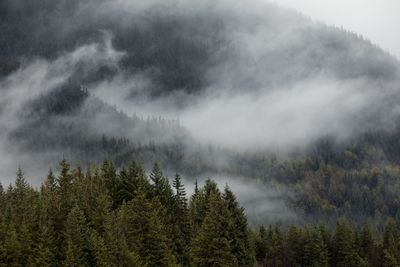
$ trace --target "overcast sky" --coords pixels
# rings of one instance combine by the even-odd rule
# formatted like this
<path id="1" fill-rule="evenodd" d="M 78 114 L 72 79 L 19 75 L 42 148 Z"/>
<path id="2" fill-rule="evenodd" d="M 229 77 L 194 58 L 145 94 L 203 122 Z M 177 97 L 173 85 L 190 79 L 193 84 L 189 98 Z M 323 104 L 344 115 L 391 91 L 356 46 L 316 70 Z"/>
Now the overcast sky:
<path id="1" fill-rule="evenodd" d="M 312 18 L 318 20 L 325 22 L 330 25 L 342 26 L 346 29 L 359 33 L 370 39 L 373 43 L 377 44 L 400 59 L 400 0 L 271 0 L 282 6 L 291 7 Z"/>

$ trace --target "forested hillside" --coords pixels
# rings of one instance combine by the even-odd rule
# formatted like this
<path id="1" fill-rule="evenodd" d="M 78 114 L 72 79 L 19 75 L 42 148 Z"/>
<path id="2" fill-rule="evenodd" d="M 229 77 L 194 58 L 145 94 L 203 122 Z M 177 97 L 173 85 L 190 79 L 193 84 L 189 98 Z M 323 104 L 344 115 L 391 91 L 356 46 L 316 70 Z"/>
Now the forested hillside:
<path id="1" fill-rule="evenodd" d="M 0 0 L 0 185 L 0 266 L 269 266 L 344 266 L 400 266 L 400 61 L 359 34 L 312 20 L 296 12 L 262 0 L 205 0 L 199 1 L 159 0 Z"/>
<path id="2" fill-rule="evenodd" d="M 15 182 L 6 189 L 0 188 L 0 266 L 178 266 L 322 266 L 354 267 L 359 266 L 397 266 L 400 262 L 400 233 L 395 221 L 389 220 L 383 229 L 374 229 L 366 222 L 360 227 L 352 225 L 344 220 L 339 220 L 334 227 L 320 225 L 289 226 L 271 225 L 257 229 L 249 227 L 245 213 L 227 184 L 221 191 L 213 180 L 207 180 L 204 185 L 195 184 L 194 193 L 187 195 L 181 176 L 177 173 L 170 183 L 156 163 L 148 176 L 142 167 L 133 161 L 118 172 L 111 161 L 105 161 L 101 167 L 92 166 L 85 171 L 79 167 L 74 169 L 65 161 L 61 161 L 57 173 L 50 172 L 40 188 L 33 188 L 27 182 L 22 170 L 18 170 Z"/>

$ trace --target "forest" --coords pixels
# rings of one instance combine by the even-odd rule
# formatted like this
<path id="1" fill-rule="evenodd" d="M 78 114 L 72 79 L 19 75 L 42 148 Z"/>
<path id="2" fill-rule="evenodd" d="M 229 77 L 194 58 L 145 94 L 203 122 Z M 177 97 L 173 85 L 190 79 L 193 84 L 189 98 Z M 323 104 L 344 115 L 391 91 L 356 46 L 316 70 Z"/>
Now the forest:
<path id="1" fill-rule="evenodd" d="M 291 225 L 285 226 L 278 224 L 255 227 L 249 225 L 245 211 L 228 185 L 222 189 L 210 178 L 202 186 L 195 183 L 194 191 L 189 197 L 179 174 L 168 180 L 156 162 L 148 175 L 141 165 L 133 161 L 118 171 L 111 161 L 107 160 L 100 166 L 90 166 L 86 171 L 79 167 L 73 168 L 63 159 L 55 173 L 50 169 L 47 177 L 39 189 L 29 185 L 22 170 L 18 169 L 15 182 L 6 189 L 0 188 L 0 266 L 227 266 L 341 266 L 345 267 L 360 266 L 400 266 L 400 234 L 398 226 L 393 219 L 389 219 L 381 231 L 374 228 L 366 221 L 360 227 L 340 218 L 333 227 L 322 224 Z"/>
<path id="2" fill-rule="evenodd" d="M 0 266 L 148 266 L 305 267 L 400 266 L 400 60 L 358 32 L 317 21 L 293 10 L 262 0 L 235 1 L 227 0 L 182 1 L 178 0 L 0 0 Z"/>

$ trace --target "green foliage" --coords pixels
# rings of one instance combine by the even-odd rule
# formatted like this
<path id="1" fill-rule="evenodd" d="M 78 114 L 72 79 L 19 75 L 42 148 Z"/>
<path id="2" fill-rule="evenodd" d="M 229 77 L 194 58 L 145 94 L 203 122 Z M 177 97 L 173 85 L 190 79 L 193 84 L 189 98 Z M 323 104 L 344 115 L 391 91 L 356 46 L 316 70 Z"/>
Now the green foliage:
<path id="1" fill-rule="evenodd" d="M 248 230 L 247 219 L 245 215 L 244 210 L 239 204 L 233 192 L 226 186 L 224 191 L 223 198 L 227 206 L 229 212 L 229 216 L 230 222 L 228 229 L 228 235 L 230 240 L 232 240 L 231 245 L 231 253 L 235 256 L 239 266 L 253 266 L 253 256 L 250 245 L 250 240 Z"/>
<path id="2" fill-rule="evenodd" d="M 65 238 L 67 245 L 65 260 L 63 264 L 65 266 L 88 266 L 89 255 L 88 240 L 88 228 L 86 223 L 86 219 L 82 210 L 78 206 L 74 206 L 69 213 L 67 219 L 65 227 Z"/>
<path id="3" fill-rule="evenodd" d="M 119 171 L 108 160 L 100 167 L 90 166 L 85 174 L 80 167 L 73 168 L 65 161 L 61 161 L 58 175 L 54 175 L 51 170 L 38 191 L 28 184 L 22 171 L 18 170 L 15 184 L 9 186 L 7 190 L 0 190 L 0 266 L 150 266 L 256 266 L 334 266 L 400 266 L 400 233 L 395 220 L 389 219 L 381 233 L 366 222 L 360 228 L 344 220 L 338 220 L 335 229 L 323 225 L 285 226 L 279 225 L 261 226 L 257 232 L 249 229 L 245 211 L 227 185 L 222 193 L 216 183 L 209 178 L 201 188 L 196 181 L 194 193 L 188 198 L 180 175 L 176 173 L 171 184 L 156 163 L 149 178 L 142 166 L 134 162 Z"/>
<path id="4" fill-rule="evenodd" d="M 400 266 L 400 243 L 399 245 L 400 240 L 399 231 L 394 220 L 390 218 L 386 224 L 386 225 L 383 236 L 383 262 L 384 266 L 391 267 L 396 266 Z"/>
<path id="5" fill-rule="evenodd" d="M 122 206 L 123 225 L 124 225 L 126 239 L 128 244 L 129 251 L 133 252 L 141 258 L 145 265 L 152 266 L 169 266 L 174 264 L 175 260 L 172 253 L 166 231 L 161 219 L 161 206 L 157 199 L 146 199 L 143 193 L 139 193 L 136 198 Z"/>
<path id="6" fill-rule="evenodd" d="M 219 194 L 212 192 L 209 196 L 209 201 L 207 214 L 197 235 L 194 240 L 191 253 L 192 255 L 192 261 L 194 266 L 222 266 L 226 267 L 231 266 L 238 266 L 237 260 L 232 253 L 231 245 L 232 241 L 229 238 L 229 234 L 228 230 L 231 222 L 229 216 L 229 211 L 227 206 Z"/>

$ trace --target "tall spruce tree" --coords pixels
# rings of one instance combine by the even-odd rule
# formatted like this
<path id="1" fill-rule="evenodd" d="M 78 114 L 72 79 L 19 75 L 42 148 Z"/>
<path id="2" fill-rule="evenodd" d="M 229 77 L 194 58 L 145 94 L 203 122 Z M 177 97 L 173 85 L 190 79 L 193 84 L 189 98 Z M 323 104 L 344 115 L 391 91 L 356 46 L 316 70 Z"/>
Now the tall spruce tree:
<path id="1" fill-rule="evenodd" d="M 336 229 L 334 239 L 334 252 L 333 258 L 334 256 L 333 262 L 334 266 L 341 267 L 358 267 L 365 266 L 365 262 L 359 255 L 357 251 L 354 233 L 352 228 L 347 221 L 343 220 L 339 220 L 336 225 Z"/>
<path id="2" fill-rule="evenodd" d="M 266 260 L 268 249 L 267 232 L 264 226 L 261 226 L 259 229 L 257 236 L 256 234 L 255 245 L 255 254 L 257 262 L 264 266 L 266 265 Z"/>
<path id="3" fill-rule="evenodd" d="M 171 244 L 168 238 L 166 228 L 161 219 L 162 212 L 161 214 L 162 207 L 157 199 L 147 199 L 142 191 L 133 200 L 122 206 L 123 218 L 123 226 L 128 246 L 130 252 L 138 255 L 140 260 L 147 266 L 173 266 L 176 262 L 171 250 Z"/>
<path id="4" fill-rule="evenodd" d="M 286 264 L 289 266 L 305 266 L 305 245 L 309 243 L 303 231 L 295 226 L 291 225 L 286 233 L 285 244 L 285 248 L 286 254 L 285 252 Z"/>
<path id="5" fill-rule="evenodd" d="M 385 267 L 389 267 L 400 266 L 400 237 L 398 229 L 396 223 L 393 219 L 389 219 L 386 224 L 384 229 L 382 249 L 383 249 L 383 264 Z"/>
<path id="6" fill-rule="evenodd" d="M 51 225 L 43 224 L 39 226 L 37 235 L 37 239 L 34 244 L 32 253 L 29 258 L 28 266 L 37 267 L 47 267 L 56 266 L 56 260 L 54 252 L 55 247 L 54 238 L 54 232 Z"/>
<path id="7" fill-rule="evenodd" d="M 366 261 L 371 263 L 375 262 L 376 253 L 377 249 L 375 246 L 375 242 L 373 238 L 373 235 L 371 227 L 367 222 L 364 222 L 359 237 L 359 245 L 358 243 L 359 251 L 359 255 Z"/>
<path id="8" fill-rule="evenodd" d="M 117 208 L 119 200 L 118 197 L 118 192 L 120 184 L 120 180 L 118 176 L 117 175 L 116 169 L 113 162 L 110 160 L 105 160 L 103 163 L 101 170 L 102 172 L 102 176 L 104 180 L 105 186 L 108 193 L 111 198 L 111 204 L 113 209 Z"/>
<path id="9" fill-rule="evenodd" d="M 66 242 L 65 255 L 65 259 L 63 265 L 67 267 L 74 266 L 89 266 L 89 242 L 88 229 L 86 219 L 84 214 L 82 210 L 76 205 L 71 209 L 68 215 L 65 227 L 65 238 Z"/>
<path id="10" fill-rule="evenodd" d="M 329 262 L 328 256 L 328 252 L 325 242 L 324 244 L 323 238 L 318 228 L 314 227 L 306 228 L 306 235 L 308 236 L 307 241 L 309 241 L 304 244 L 305 246 L 306 255 L 305 253 L 304 263 L 306 265 L 304 266 L 327 267 Z"/>
<path id="11" fill-rule="evenodd" d="M 134 161 L 131 161 L 128 166 L 128 169 L 122 168 L 119 174 L 118 193 L 116 199 L 116 204 L 117 206 L 123 203 L 123 202 L 127 202 L 131 200 L 140 192 L 145 192 L 146 197 L 151 196 L 152 191 L 151 186 L 145 173 L 143 167 L 138 164 Z"/>
<path id="12" fill-rule="evenodd" d="M 175 190 L 175 194 L 174 197 L 175 201 L 174 206 L 172 211 L 173 215 L 173 219 L 172 223 L 173 229 L 173 241 L 174 245 L 173 249 L 176 256 L 179 264 L 183 266 L 189 266 L 190 260 L 189 254 L 190 246 L 190 239 L 191 235 L 190 230 L 190 224 L 189 213 L 186 195 L 185 189 L 182 183 L 180 175 L 176 174 L 173 181 L 173 186 Z"/>
<path id="13" fill-rule="evenodd" d="M 193 242 L 191 253 L 193 266 L 217 266 L 226 267 L 239 266 L 236 258 L 232 253 L 231 244 L 232 240 L 229 239 L 230 218 L 228 207 L 219 194 L 215 193 L 210 193 L 209 197 L 208 210 L 205 218 L 200 230 L 195 238 Z"/>
<path id="14" fill-rule="evenodd" d="M 226 186 L 224 191 L 223 198 L 227 205 L 230 216 L 231 223 L 229 225 L 228 232 L 231 243 L 232 254 L 235 256 L 239 266 L 253 266 L 253 257 L 250 245 L 250 241 L 248 231 L 247 219 L 245 215 L 244 210 L 239 204 L 235 196 L 228 186 Z"/>

